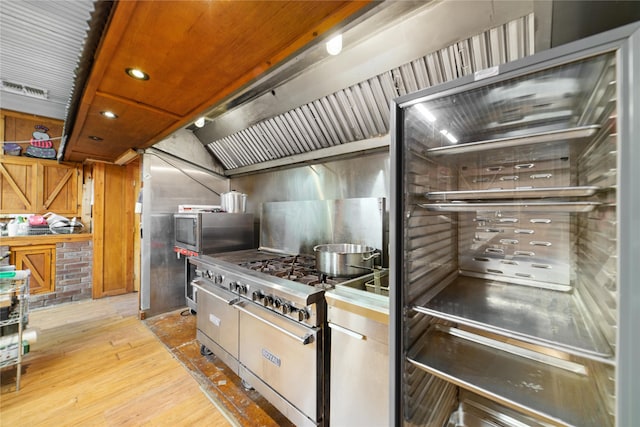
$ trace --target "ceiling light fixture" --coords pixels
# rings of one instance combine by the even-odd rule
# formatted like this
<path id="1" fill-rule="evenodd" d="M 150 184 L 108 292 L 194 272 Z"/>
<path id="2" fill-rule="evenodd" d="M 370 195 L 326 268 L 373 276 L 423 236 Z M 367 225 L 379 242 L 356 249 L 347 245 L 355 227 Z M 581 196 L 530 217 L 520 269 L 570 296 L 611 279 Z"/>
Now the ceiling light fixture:
<path id="1" fill-rule="evenodd" d="M 333 55 L 337 55 L 341 52 L 342 48 L 342 35 L 340 34 L 330 39 L 326 44 L 326 49 L 329 54 Z"/>
<path id="2" fill-rule="evenodd" d="M 149 75 L 143 71 L 137 68 L 126 68 L 125 71 L 129 76 L 135 79 L 140 80 L 147 80 L 149 79 Z"/>
<path id="3" fill-rule="evenodd" d="M 116 119 L 118 116 L 114 113 L 111 111 L 101 111 L 100 114 L 107 118 L 112 119 Z"/>
<path id="4" fill-rule="evenodd" d="M 194 123 L 196 127 L 201 128 L 204 126 L 205 122 L 205 117 L 199 117 Z"/>

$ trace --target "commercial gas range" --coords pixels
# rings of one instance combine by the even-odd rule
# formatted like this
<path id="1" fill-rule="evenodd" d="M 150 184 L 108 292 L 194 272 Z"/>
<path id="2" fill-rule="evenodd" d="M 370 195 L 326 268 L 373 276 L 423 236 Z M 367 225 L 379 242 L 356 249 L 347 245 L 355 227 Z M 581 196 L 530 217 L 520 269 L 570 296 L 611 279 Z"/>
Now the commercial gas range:
<path id="1" fill-rule="evenodd" d="M 315 257 L 306 255 L 288 255 L 258 250 L 243 250 L 188 259 L 194 268 L 193 286 L 198 289 L 197 338 L 204 348 L 208 349 L 239 375 L 244 382 L 257 390 L 297 426 L 328 425 L 327 408 L 328 372 L 326 310 L 324 291 L 345 280 L 326 277 L 315 271 Z"/>

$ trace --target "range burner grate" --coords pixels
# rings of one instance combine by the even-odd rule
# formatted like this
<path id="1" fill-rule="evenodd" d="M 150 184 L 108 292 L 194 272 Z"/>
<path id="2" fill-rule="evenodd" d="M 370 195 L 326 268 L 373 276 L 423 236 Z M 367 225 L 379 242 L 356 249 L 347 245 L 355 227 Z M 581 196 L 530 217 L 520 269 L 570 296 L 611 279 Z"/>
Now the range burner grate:
<path id="1" fill-rule="evenodd" d="M 312 286 L 329 289 L 339 283 L 341 279 L 328 277 L 318 272 L 315 267 L 315 258 L 310 256 L 301 255 L 295 256 L 286 256 L 278 258 L 247 262 L 238 264 L 239 266 L 270 275 Z"/>

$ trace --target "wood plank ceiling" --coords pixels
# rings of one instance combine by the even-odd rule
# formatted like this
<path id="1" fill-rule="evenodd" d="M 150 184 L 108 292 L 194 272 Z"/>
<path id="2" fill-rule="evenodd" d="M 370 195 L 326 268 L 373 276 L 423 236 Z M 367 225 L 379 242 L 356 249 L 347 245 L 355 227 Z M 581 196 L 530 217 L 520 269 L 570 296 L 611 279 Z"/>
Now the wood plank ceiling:
<path id="1" fill-rule="evenodd" d="M 105 32 L 93 59 L 93 65 L 81 96 L 73 122 L 65 125 L 71 129 L 64 151 L 64 160 L 73 161 L 97 160 L 114 161 L 127 150 L 148 147 L 193 121 L 203 112 L 327 33 L 366 9 L 370 1 L 283 1 L 118 1 L 113 9 Z M 128 76 L 125 70 L 132 67 L 139 68 L 150 76 L 148 80 L 136 80 Z M 110 110 L 118 116 L 115 120 L 104 117 L 100 112 Z"/>

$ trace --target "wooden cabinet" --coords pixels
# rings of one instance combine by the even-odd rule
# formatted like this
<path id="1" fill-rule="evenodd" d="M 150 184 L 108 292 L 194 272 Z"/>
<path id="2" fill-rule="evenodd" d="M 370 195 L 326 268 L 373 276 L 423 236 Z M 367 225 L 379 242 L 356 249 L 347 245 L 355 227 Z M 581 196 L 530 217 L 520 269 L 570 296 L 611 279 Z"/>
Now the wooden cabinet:
<path id="1" fill-rule="evenodd" d="M 52 293 L 55 289 L 56 244 L 45 244 L 43 245 L 17 246 L 10 247 L 11 254 L 10 261 L 19 270 L 25 270 L 27 269 L 31 271 L 30 288 L 30 294 Z"/>
<path id="2" fill-rule="evenodd" d="M 77 164 L 62 164 L 55 161 L 22 157 L 0 156 L 0 214 L 37 213 L 41 214 L 51 211 L 64 216 L 79 216 L 80 210 L 78 182 L 82 172 L 82 166 Z"/>

